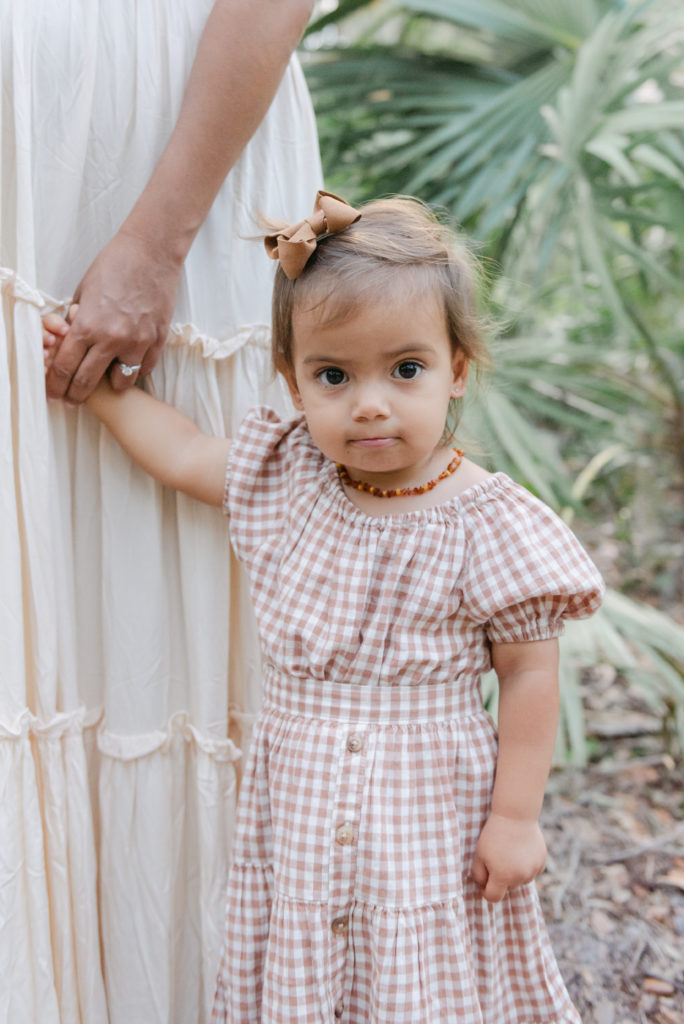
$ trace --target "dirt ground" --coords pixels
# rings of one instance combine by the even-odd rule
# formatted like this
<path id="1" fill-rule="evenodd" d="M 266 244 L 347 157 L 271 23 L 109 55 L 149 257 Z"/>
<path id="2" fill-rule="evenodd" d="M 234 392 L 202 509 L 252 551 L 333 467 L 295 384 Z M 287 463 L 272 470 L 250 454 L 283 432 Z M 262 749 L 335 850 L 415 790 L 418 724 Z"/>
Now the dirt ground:
<path id="1" fill-rule="evenodd" d="M 552 772 L 542 820 L 549 850 L 547 870 L 539 880 L 539 888 L 554 948 L 567 986 L 585 1024 L 684 1024 L 684 792 L 681 760 L 659 723 L 626 692 L 609 667 L 588 679 L 585 700 L 588 730 L 597 754 L 588 768 Z"/>
<path id="2" fill-rule="evenodd" d="M 587 768 L 554 771 L 549 781 L 542 821 L 549 851 L 547 870 L 538 883 L 551 938 L 561 970 L 584 1024 L 684 1024 L 684 757 L 667 717 L 657 717 L 608 664 L 586 674 L 583 687 L 583 703 L 591 756 Z M 657 474 L 642 484 L 628 508 L 630 529 L 622 539 L 617 524 L 621 515 L 605 515 L 592 530 L 584 522 L 583 539 L 609 585 L 666 612 L 684 626 L 684 494 L 678 475 L 664 485 Z"/>

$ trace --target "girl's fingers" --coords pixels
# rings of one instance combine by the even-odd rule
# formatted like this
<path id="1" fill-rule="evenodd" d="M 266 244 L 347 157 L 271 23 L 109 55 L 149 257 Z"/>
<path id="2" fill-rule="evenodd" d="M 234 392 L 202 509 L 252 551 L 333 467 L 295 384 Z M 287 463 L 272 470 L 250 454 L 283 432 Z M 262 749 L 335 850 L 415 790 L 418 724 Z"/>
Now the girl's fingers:
<path id="1" fill-rule="evenodd" d="M 483 898 L 489 902 L 494 903 L 500 902 L 504 897 L 507 891 L 507 885 L 499 880 L 496 876 L 489 871 L 484 861 L 480 855 L 476 853 L 473 858 L 470 874 L 472 879 L 480 887 Z"/>
<path id="2" fill-rule="evenodd" d="M 507 886 L 499 881 L 490 873 L 482 894 L 487 901 L 493 903 L 498 903 L 503 899 L 507 891 Z"/>
<path id="3" fill-rule="evenodd" d="M 473 859 L 470 874 L 474 882 L 483 890 L 487 884 L 489 874 L 482 858 L 476 853 Z"/>
<path id="4" fill-rule="evenodd" d="M 61 315 L 56 313 L 49 313 L 42 318 L 42 322 L 45 336 L 45 330 L 56 336 L 65 336 L 69 329 L 69 325 Z"/>

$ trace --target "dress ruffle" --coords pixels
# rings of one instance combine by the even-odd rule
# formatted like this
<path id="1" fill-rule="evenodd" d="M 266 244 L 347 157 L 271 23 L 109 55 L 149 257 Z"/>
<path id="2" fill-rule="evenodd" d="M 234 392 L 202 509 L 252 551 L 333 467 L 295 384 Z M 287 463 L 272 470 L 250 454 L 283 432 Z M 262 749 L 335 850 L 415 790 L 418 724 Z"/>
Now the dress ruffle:
<path id="1" fill-rule="evenodd" d="M 226 851 L 232 841 L 236 793 L 235 763 L 241 752 L 230 739 L 221 740 L 190 724 L 187 712 L 174 713 L 163 730 L 147 734 L 114 734 L 102 722 L 102 708 L 61 712 L 46 720 L 25 710 L 12 721 L 0 721 L 0 758 L 3 786 L 0 814 L 3 933 L 12 928 L 14 962 L 33 966 L 33 986 L 27 995 L 7 986 L 3 1003 L 10 1021 L 105 1023 L 108 1019 L 104 983 L 118 985 L 116 973 L 103 975 L 100 959 L 91 955 L 99 946 L 97 831 L 90 805 L 101 806 L 99 876 L 117 882 L 102 888 L 100 909 L 105 927 L 114 922 L 131 955 L 142 956 L 147 968 L 162 977 L 169 969 L 165 949 L 147 950 L 138 924 L 141 905 L 147 907 L 148 925 L 158 933 L 168 927 L 165 895 L 170 885 L 185 912 L 193 917 L 197 905 L 205 906 L 204 941 L 217 950 L 222 935 L 225 870 L 222 858 L 205 860 L 190 884 L 185 877 L 185 861 L 198 846 L 205 851 Z M 216 965 L 202 962 L 200 950 L 193 945 L 184 950 L 205 989 L 203 1001 L 212 1002 Z M 25 880 L 21 886 L 7 885 L 9 871 Z M 125 987 L 107 995 L 128 1001 Z M 122 836 L 126 836 L 126 858 L 118 856 Z"/>

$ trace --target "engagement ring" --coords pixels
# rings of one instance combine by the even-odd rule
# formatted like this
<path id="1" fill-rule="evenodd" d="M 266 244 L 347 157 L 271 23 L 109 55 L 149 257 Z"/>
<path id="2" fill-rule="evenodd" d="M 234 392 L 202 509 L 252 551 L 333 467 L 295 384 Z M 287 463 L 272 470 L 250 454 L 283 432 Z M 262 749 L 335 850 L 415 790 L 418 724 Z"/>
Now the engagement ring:
<path id="1" fill-rule="evenodd" d="M 127 377 L 131 376 L 137 372 L 141 369 L 142 364 L 134 365 L 130 365 L 125 363 L 120 360 L 117 360 L 122 374 Z"/>

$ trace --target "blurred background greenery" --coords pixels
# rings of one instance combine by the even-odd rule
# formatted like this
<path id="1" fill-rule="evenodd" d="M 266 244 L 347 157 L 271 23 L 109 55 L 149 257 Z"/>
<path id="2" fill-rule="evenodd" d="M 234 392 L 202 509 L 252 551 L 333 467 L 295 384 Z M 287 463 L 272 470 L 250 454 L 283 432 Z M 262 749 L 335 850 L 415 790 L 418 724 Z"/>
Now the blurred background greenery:
<path id="1" fill-rule="evenodd" d="M 556 757 L 581 765 L 590 753 L 581 700 L 589 669 L 608 664 L 662 723 L 663 741 L 678 758 L 684 748 L 684 295 L 684 6 L 680 0 L 365 0 L 320 0 L 301 51 L 316 110 L 327 186 L 353 202 L 393 193 L 410 193 L 448 212 L 470 238 L 487 271 L 482 303 L 500 326 L 492 343 L 496 369 L 485 387 L 473 389 L 463 422 L 463 436 L 476 438 L 488 468 L 505 470 L 559 511 L 588 546 L 610 583 L 604 609 L 589 622 L 570 623 L 562 643 L 562 725 Z M 485 680 L 487 695 L 494 701 L 492 680 Z"/>

